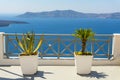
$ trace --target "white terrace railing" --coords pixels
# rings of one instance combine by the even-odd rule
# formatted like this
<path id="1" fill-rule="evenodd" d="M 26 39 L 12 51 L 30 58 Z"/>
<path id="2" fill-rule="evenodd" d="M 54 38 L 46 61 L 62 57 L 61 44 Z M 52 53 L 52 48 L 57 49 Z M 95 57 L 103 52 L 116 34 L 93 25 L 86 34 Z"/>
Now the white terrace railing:
<path id="1" fill-rule="evenodd" d="M 41 36 L 45 36 L 44 37 L 43 43 L 40 49 L 39 50 L 39 58 L 43 59 L 46 58 L 54 58 L 58 59 L 65 58 L 73 58 L 73 55 L 74 51 L 80 51 L 81 49 L 81 43 L 80 39 L 78 39 L 72 36 L 72 34 L 36 34 L 36 45 L 39 40 Z M 89 51 L 93 53 L 94 57 L 94 58 L 98 58 L 100 59 L 105 58 L 109 59 L 112 58 L 113 54 L 112 56 L 112 43 L 113 35 L 111 34 L 96 34 L 95 36 L 95 40 L 93 41 L 88 41 L 86 51 Z M 8 56 L 7 57 L 7 58 L 11 58 L 18 57 L 18 56 L 21 52 L 20 53 L 20 48 L 17 43 L 15 39 L 15 34 L 6 33 L 5 35 L 4 33 L 5 43 L 5 48 L 4 55 Z M 21 34 L 16 34 L 20 37 L 23 35 Z"/>
<path id="2" fill-rule="evenodd" d="M 40 37 L 44 35 L 44 40 L 42 45 L 40 49 L 39 50 L 39 55 L 38 64 L 41 65 L 74 65 L 74 59 L 73 55 L 74 51 L 80 51 L 81 49 L 81 41 L 78 39 L 72 36 L 72 34 L 36 34 L 36 45 Z M 96 34 L 95 36 L 95 40 L 93 41 L 88 41 L 87 47 L 86 51 L 88 51 L 92 52 L 94 56 L 93 65 L 120 65 L 120 34 Z M 20 53 L 20 49 L 15 39 L 15 33 L 8 33 L 0 32 L 0 65 L 20 65 L 18 56 L 21 52 Z M 21 34 L 16 34 L 20 37 L 23 35 Z"/>

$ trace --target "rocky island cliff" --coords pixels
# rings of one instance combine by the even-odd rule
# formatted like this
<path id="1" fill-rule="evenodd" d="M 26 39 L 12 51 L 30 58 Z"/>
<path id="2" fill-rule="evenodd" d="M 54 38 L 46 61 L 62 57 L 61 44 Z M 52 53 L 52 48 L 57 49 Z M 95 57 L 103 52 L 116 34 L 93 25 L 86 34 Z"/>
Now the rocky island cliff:
<path id="1" fill-rule="evenodd" d="M 27 22 L 19 21 L 6 20 L 0 20 L 0 27 L 10 26 L 8 25 L 12 24 L 27 24 Z"/>
<path id="2" fill-rule="evenodd" d="M 32 18 L 30 17 L 34 18 L 32 17 L 39 18 L 39 17 L 42 18 L 40 17 L 45 18 L 111 18 L 120 19 L 120 12 L 112 13 L 99 13 L 101 14 L 93 13 L 84 13 L 72 10 L 56 10 L 54 11 L 39 12 L 27 12 L 23 14 L 17 16 L 17 17 L 26 18 Z"/>

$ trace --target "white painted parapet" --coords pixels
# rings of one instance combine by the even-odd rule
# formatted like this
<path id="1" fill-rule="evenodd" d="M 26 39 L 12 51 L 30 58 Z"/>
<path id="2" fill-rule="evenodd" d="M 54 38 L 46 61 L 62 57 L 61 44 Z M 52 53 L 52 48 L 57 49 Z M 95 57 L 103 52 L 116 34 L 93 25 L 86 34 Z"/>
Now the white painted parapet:
<path id="1" fill-rule="evenodd" d="M 114 55 L 113 58 L 116 59 L 120 59 L 120 34 L 113 34 L 113 38 L 112 49 L 112 54 Z"/>
<path id="2" fill-rule="evenodd" d="M 112 52 L 113 56 L 114 54 L 114 59 L 109 59 L 111 60 L 105 59 L 94 59 L 92 65 L 99 66 L 101 66 L 106 65 L 106 66 L 110 65 L 115 66 L 116 65 L 120 65 L 120 34 L 113 34 L 112 50 Z M 0 32 L 0 65 L 20 65 L 19 62 L 19 58 L 13 58 L 11 59 L 7 58 L 3 58 L 4 54 L 5 44 L 4 32 Z M 75 62 L 74 64 L 74 59 L 39 59 L 39 65 L 44 66 L 74 66 Z"/>
<path id="3" fill-rule="evenodd" d="M 0 60 L 3 59 L 4 53 L 4 32 L 0 32 Z"/>

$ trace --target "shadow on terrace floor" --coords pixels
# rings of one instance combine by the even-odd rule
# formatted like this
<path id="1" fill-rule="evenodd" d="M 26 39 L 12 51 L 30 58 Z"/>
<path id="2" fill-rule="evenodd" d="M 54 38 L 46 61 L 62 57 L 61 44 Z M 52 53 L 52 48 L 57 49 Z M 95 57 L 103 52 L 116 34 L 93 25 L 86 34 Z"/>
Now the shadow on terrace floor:
<path id="1" fill-rule="evenodd" d="M 1 71 L 4 71 L 13 75 L 21 77 L 22 78 L 13 78 L 15 79 L 11 78 L 8 78 L 0 77 L 0 80 L 34 80 L 37 76 L 37 78 L 41 78 L 46 79 L 44 76 L 44 74 L 54 74 L 50 72 L 36 71 L 38 72 L 33 75 L 23 75 L 17 74 L 13 72 L 11 72 L 7 70 L 0 68 Z"/>
<path id="2" fill-rule="evenodd" d="M 100 79 L 101 78 L 105 78 L 109 75 L 107 75 L 102 72 L 99 73 L 95 71 L 91 71 L 91 73 L 89 74 L 77 74 L 80 75 L 82 77 L 87 77 Z"/>

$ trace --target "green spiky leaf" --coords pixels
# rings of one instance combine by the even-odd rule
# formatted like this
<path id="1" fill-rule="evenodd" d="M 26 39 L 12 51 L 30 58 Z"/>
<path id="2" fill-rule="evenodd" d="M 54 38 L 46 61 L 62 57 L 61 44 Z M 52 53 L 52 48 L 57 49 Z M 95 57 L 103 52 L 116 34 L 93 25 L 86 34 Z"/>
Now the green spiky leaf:
<path id="1" fill-rule="evenodd" d="M 82 52 L 84 56 L 85 52 L 86 46 L 88 40 L 94 39 L 94 34 L 92 30 L 90 29 L 83 29 L 79 28 L 81 29 L 76 30 L 74 34 L 72 35 L 80 39 L 82 43 L 81 45 L 82 47 L 81 53 Z"/>
<path id="2" fill-rule="evenodd" d="M 43 35 L 42 38 L 41 37 L 36 47 L 35 44 L 35 35 L 32 31 L 32 33 L 29 33 L 23 34 L 21 39 L 20 40 L 16 34 L 16 40 L 18 44 L 22 50 L 23 51 L 22 55 L 36 55 L 38 50 L 40 47 L 43 41 Z"/>

